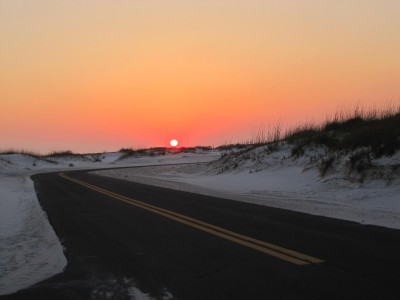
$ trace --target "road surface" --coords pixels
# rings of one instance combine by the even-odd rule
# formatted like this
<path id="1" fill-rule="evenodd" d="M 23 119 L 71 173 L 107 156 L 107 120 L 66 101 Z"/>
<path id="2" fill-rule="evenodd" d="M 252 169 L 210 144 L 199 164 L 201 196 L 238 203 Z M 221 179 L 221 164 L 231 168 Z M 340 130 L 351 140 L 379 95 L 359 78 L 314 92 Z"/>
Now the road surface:
<path id="1" fill-rule="evenodd" d="M 135 288 L 155 299 L 400 299 L 400 231 L 273 208 L 151 186 L 94 175 L 83 171 L 64 173 L 47 173 L 33 176 L 39 200 L 64 247 L 68 262 L 65 272 L 27 289 L 0 299 L 135 299 Z"/>

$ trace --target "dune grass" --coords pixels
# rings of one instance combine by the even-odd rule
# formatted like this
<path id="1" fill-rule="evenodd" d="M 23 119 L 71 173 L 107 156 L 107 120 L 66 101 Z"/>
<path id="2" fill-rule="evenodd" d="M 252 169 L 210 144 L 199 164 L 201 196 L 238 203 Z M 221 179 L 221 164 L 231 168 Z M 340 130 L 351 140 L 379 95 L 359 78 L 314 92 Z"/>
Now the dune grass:
<path id="1" fill-rule="evenodd" d="M 42 155 L 36 152 L 23 149 L 18 149 L 10 148 L 8 149 L 0 150 L 0 155 L 8 155 L 17 154 L 30 156 L 38 158 Z"/>
<path id="2" fill-rule="evenodd" d="M 151 157 L 159 155 L 165 155 L 167 152 L 167 148 L 163 147 L 156 147 L 152 148 L 140 148 L 136 149 L 130 148 L 121 148 L 118 152 L 124 153 L 123 154 L 119 159 L 120 160 L 130 157 L 135 156 L 151 156 Z"/>
<path id="3" fill-rule="evenodd" d="M 303 151 L 305 146 L 310 145 L 324 145 L 331 150 L 354 150 L 358 148 L 364 148 L 378 158 L 384 155 L 393 155 L 396 151 L 400 149 L 400 105 L 399 107 L 380 111 L 374 110 L 364 110 L 356 109 L 351 113 L 341 113 L 336 114 L 321 125 L 311 125 L 301 126 L 287 132 L 283 139 L 289 143 L 294 145 L 293 150 L 293 155 L 300 155 Z"/>
<path id="4" fill-rule="evenodd" d="M 63 150 L 61 151 L 53 151 L 45 155 L 42 156 L 45 157 L 56 157 L 71 156 L 75 156 L 80 155 L 82 154 L 78 154 L 74 153 L 70 150 Z"/>
<path id="5" fill-rule="evenodd" d="M 281 124 L 277 124 L 267 130 L 262 127 L 255 131 L 250 139 L 243 142 L 224 144 L 215 147 L 215 149 L 225 151 L 229 151 L 235 149 L 241 152 L 249 151 L 257 147 L 268 145 L 272 148 L 279 142 L 283 141 L 293 145 L 292 155 L 299 156 L 304 152 L 304 148 L 308 145 L 324 145 L 330 150 L 354 150 L 358 148 L 365 148 L 371 154 L 378 158 L 385 155 L 391 155 L 400 149 L 400 103 L 380 110 L 376 109 L 364 109 L 356 106 L 353 110 L 339 111 L 319 124 L 304 124 L 288 129 L 284 133 Z M 165 147 L 154 147 L 152 148 L 122 148 L 118 151 L 124 153 L 123 158 L 131 156 L 149 156 L 164 155 L 170 152 L 170 149 Z M 67 156 L 84 155 L 75 153 L 70 150 L 54 151 L 44 155 L 35 152 L 22 149 L 7 149 L 5 150 L 0 150 L 0 154 L 21 154 L 28 155 L 39 158 L 46 158 Z M 194 152 L 198 150 L 212 150 L 214 147 L 206 146 L 198 146 L 194 147 L 182 147 L 174 149 L 173 153 L 184 152 Z"/>
<path id="6" fill-rule="evenodd" d="M 0 155 L 8 155 L 15 154 L 26 155 L 31 156 L 37 158 L 42 158 L 59 157 L 64 156 L 81 155 L 73 153 L 71 150 L 56 151 L 53 151 L 47 154 L 41 154 L 37 152 L 27 150 L 23 149 L 17 149 L 9 148 L 11 149 L 0 150 Z"/>
<path id="7" fill-rule="evenodd" d="M 252 136 L 249 140 L 243 142 L 231 143 L 227 143 L 217 146 L 216 149 L 221 150 L 232 150 L 247 151 L 260 146 L 269 145 L 284 141 L 294 145 L 293 151 L 295 155 L 300 155 L 303 151 L 305 146 L 310 145 L 325 145 L 331 150 L 353 150 L 361 147 L 370 148 L 371 152 L 377 157 L 384 155 L 393 155 L 400 147 L 400 103 L 380 110 L 372 108 L 368 109 L 361 108 L 357 106 L 349 110 L 342 110 L 337 112 L 322 122 L 318 124 L 307 123 L 290 128 L 283 131 L 280 123 L 267 130 L 260 127 Z"/>

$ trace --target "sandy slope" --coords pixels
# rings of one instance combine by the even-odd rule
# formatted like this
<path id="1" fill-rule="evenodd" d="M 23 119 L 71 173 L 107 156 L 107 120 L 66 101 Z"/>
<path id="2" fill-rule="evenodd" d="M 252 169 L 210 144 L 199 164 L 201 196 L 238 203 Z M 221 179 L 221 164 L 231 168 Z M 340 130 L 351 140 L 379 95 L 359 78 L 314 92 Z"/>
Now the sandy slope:
<path id="1" fill-rule="evenodd" d="M 170 154 L 158 156 L 133 156 L 121 159 L 123 153 L 106 153 L 99 155 L 70 156 L 45 159 L 24 155 L 0 155 L 0 294 L 12 293 L 61 272 L 67 263 L 59 240 L 55 234 L 38 202 L 30 176 L 36 173 L 49 171 L 136 166 L 129 169 L 113 169 L 95 172 L 97 174 L 182 190 L 228 198 L 236 200 L 289 209 L 314 214 L 356 221 L 365 224 L 373 224 L 400 229 L 400 175 L 389 171 L 400 164 L 400 153 L 373 161 L 380 176 L 372 175 L 362 182 L 346 171 L 346 157 L 339 161 L 326 176 L 321 177 L 318 170 L 318 162 L 324 154 L 325 149 L 309 149 L 304 156 L 297 158 L 291 156 L 289 147 L 283 146 L 277 151 L 269 151 L 264 146 L 242 154 L 237 153 L 219 160 L 221 152 L 215 151 L 207 152 Z"/>
<path id="2" fill-rule="evenodd" d="M 54 171 L 70 170 L 94 168 L 110 168 L 118 166 L 128 166 L 188 162 L 201 160 L 208 161 L 215 159 L 218 155 L 214 154 L 199 155 L 195 154 L 185 154 L 167 155 L 159 157 L 131 157 L 121 160 L 122 153 L 105 153 L 100 155 L 91 155 L 56 157 L 45 159 L 20 154 L 0 155 L 0 295 L 12 293 L 55 275 L 63 270 L 67 266 L 67 261 L 64 255 L 62 245 L 51 226 L 45 213 L 40 206 L 30 176 L 36 173 Z M 151 299 L 133 287 L 129 292 L 138 299 Z"/>
<path id="3" fill-rule="evenodd" d="M 389 171 L 382 171 L 385 175 L 377 178 L 372 176 L 361 182 L 353 175 L 346 174 L 346 157 L 329 173 L 321 178 L 317 165 L 319 155 L 324 155 L 324 149 L 309 149 L 304 156 L 297 158 L 291 156 L 290 147 L 284 146 L 278 151 L 270 153 L 263 148 L 252 150 L 259 153 L 247 153 L 243 159 L 235 159 L 233 168 L 228 168 L 233 162 L 221 160 L 208 164 L 202 164 L 182 166 L 162 166 L 141 168 L 99 171 L 94 173 L 103 175 L 176 189 L 223 197 L 236 200 L 299 211 L 313 214 L 354 221 L 364 224 L 371 224 L 400 229 L 400 182 L 398 174 L 389 180 Z M 386 157 L 373 161 L 376 166 L 385 166 L 390 170 L 392 165 L 400 165 L 400 152 L 391 158 Z"/>

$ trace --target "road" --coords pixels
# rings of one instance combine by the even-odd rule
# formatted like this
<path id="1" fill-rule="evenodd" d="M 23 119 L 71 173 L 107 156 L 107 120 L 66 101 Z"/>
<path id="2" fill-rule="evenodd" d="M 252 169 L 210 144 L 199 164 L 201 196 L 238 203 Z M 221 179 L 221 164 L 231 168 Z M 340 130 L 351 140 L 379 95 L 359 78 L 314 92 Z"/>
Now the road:
<path id="1" fill-rule="evenodd" d="M 55 173 L 41 174 L 33 176 L 39 200 L 64 247 L 68 262 L 65 272 L 27 289 L 0 299 L 134 299 L 134 287 L 156 299 L 400 299 L 400 231 L 374 226 L 361 225 L 356 223 L 234 201 L 140 184 L 98 176 L 82 171 L 76 171 L 63 174 Z"/>

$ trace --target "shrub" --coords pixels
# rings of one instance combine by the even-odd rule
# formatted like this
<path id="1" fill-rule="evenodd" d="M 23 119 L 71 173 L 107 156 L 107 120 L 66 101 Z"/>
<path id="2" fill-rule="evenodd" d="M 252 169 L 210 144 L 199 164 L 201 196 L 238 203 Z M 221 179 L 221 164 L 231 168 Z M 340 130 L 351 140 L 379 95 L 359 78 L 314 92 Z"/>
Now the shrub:
<path id="1" fill-rule="evenodd" d="M 400 147 L 400 111 L 394 112 L 388 111 L 381 113 L 375 111 L 371 111 L 367 113 L 362 113 L 357 109 L 352 116 L 347 118 L 335 116 L 332 120 L 327 122 L 321 127 L 307 125 L 290 131 L 285 138 L 287 142 L 294 145 L 292 154 L 297 156 L 302 154 L 304 146 L 312 144 L 319 145 L 324 145 L 331 150 L 354 150 L 361 147 L 368 148 L 375 157 L 380 157 L 384 155 L 393 155 Z"/>
<path id="2" fill-rule="evenodd" d="M 329 156 L 323 159 L 322 159 L 319 166 L 320 176 L 323 177 L 326 175 L 327 171 L 333 167 L 333 163 L 335 162 L 336 158 L 333 156 Z"/>
<path id="3" fill-rule="evenodd" d="M 66 150 L 62 151 L 54 151 L 44 156 L 45 157 L 54 157 L 71 156 L 77 155 L 79 154 L 75 154 L 70 150 Z"/>
<path id="4" fill-rule="evenodd" d="M 321 132 L 323 133 L 318 134 L 314 137 L 313 142 L 314 143 L 318 145 L 324 145 L 328 147 L 329 148 L 334 149 L 339 148 L 338 145 L 339 143 L 336 134 L 334 134 L 326 132 Z"/>
<path id="5" fill-rule="evenodd" d="M 291 153 L 292 156 L 296 156 L 297 158 L 303 155 L 305 150 L 304 149 L 304 144 L 300 143 L 296 143 L 292 148 Z"/>
<path id="6" fill-rule="evenodd" d="M 370 154 L 370 151 L 366 150 L 362 150 L 351 154 L 349 158 L 349 171 L 359 173 L 361 174 L 363 171 L 371 167 L 372 166 Z"/>
<path id="7" fill-rule="evenodd" d="M 22 149 L 5 149 L 7 150 L 2 150 L 0 151 L 0 155 L 8 155 L 15 154 L 26 155 L 31 156 L 36 158 L 40 157 L 40 154 L 35 152 Z"/>
<path id="8" fill-rule="evenodd" d="M 299 142 L 300 141 L 304 145 L 311 143 L 313 139 L 318 133 L 318 129 L 313 127 L 307 126 L 303 127 L 301 127 L 293 130 L 287 134 L 285 140 L 292 144 L 295 142 Z"/>

